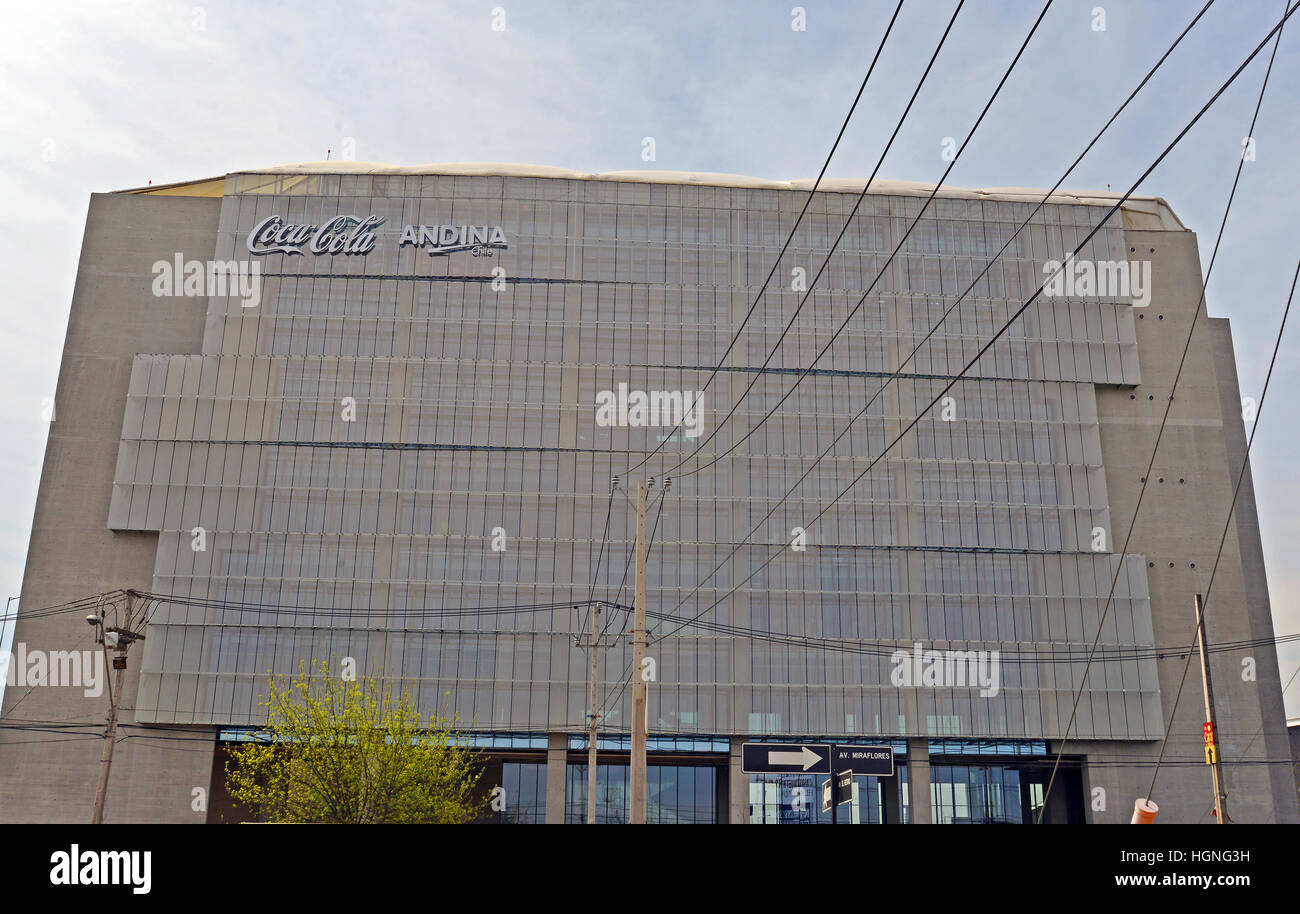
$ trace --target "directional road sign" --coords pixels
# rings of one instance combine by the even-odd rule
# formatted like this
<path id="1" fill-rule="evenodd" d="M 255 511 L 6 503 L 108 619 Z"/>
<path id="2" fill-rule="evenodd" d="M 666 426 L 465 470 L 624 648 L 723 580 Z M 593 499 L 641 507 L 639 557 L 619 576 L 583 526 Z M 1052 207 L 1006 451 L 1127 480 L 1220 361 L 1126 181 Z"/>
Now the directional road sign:
<path id="1" fill-rule="evenodd" d="M 825 774 L 830 772 L 831 747 L 825 744 L 744 743 L 742 747 L 742 770 L 746 773 L 814 773 Z"/>
<path id="2" fill-rule="evenodd" d="M 845 770 L 836 774 L 833 778 L 829 778 L 822 782 L 822 812 L 831 812 L 832 783 L 834 783 L 835 799 L 835 805 L 841 805 L 851 802 L 853 798 L 853 784 L 854 772 Z"/>
<path id="3" fill-rule="evenodd" d="M 832 769 L 839 772 L 848 770 L 857 775 L 868 775 L 891 777 L 895 774 L 893 747 L 879 745 L 865 746 L 837 745 L 832 747 Z"/>

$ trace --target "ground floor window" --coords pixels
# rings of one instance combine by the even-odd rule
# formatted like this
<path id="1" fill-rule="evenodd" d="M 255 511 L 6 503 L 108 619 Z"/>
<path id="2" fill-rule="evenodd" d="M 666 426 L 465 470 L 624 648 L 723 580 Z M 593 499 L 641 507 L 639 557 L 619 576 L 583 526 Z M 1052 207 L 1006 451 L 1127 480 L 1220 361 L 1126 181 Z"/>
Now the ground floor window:
<path id="1" fill-rule="evenodd" d="M 719 804 L 725 796 L 725 769 L 720 765 L 665 765 L 647 764 L 647 821 L 652 824 L 711 824 L 726 820 Z M 626 763 L 600 761 L 597 767 L 597 822 L 603 824 L 627 823 L 630 808 L 629 767 Z M 570 762 L 567 769 L 565 822 L 570 824 L 585 823 L 587 819 L 587 764 Z"/>
<path id="2" fill-rule="evenodd" d="M 939 824 L 1030 824 L 1038 820 L 1052 767 L 1044 742 L 931 741 L 927 775 L 932 822 Z M 696 757 L 682 752 L 649 757 L 647 819 L 656 824 L 705 824 L 726 822 L 730 819 L 729 757 L 713 754 Z M 546 822 L 548 764 L 531 744 L 512 757 L 485 755 L 480 786 L 494 804 L 481 821 L 526 824 Z M 830 824 L 832 815 L 821 807 L 824 774 L 766 775 L 745 775 L 751 824 Z M 907 756 L 896 750 L 896 772 L 893 778 L 855 777 L 853 799 L 837 808 L 835 821 L 841 824 L 892 824 L 912 821 L 914 809 Z M 598 772 L 596 821 L 606 824 L 627 823 L 630 814 L 629 767 L 620 745 L 612 748 L 613 758 L 601 758 Z M 1068 759 L 1061 767 L 1043 821 L 1047 823 L 1082 823 L 1085 819 L 1079 759 Z M 577 824 L 587 822 L 587 758 L 571 745 L 565 767 L 564 822 Z"/>
<path id="3" fill-rule="evenodd" d="M 489 759 L 483 766 L 483 774 L 479 782 L 480 788 L 490 804 L 479 821 L 501 824 L 540 824 L 545 822 L 547 765 L 543 762 L 500 760 Z M 499 786 L 500 792 L 492 793 Z"/>
<path id="4" fill-rule="evenodd" d="M 822 809 L 822 785 L 827 775 L 750 775 L 749 780 L 750 824 L 829 824 L 832 820 L 831 812 Z M 841 824 L 884 824 L 886 816 L 886 785 L 883 778 L 864 776 L 854 778 L 854 799 L 840 806 L 836 813 L 836 821 Z M 905 767 L 899 766 L 895 776 L 906 792 L 907 776 Z"/>
<path id="5" fill-rule="evenodd" d="M 930 786 L 933 821 L 938 824 L 1034 824 L 1039 816 L 1051 771 L 1051 764 L 1015 765 L 975 764 L 945 764 L 932 762 L 930 768 Z M 1077 767 L 1070 766 L 1059 769 L 1050 806 L 1043 818 L 1045 823 L 1080 823 L 1084 820 L 1081 795 L 1081 780 Z"/>

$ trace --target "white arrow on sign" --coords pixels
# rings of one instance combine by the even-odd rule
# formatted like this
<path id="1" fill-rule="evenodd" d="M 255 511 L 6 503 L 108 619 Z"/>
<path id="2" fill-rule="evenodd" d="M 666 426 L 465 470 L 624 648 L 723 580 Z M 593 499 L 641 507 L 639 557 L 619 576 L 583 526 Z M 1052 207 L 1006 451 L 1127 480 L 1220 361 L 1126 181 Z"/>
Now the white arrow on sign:
<path id="1" fill-rule="evenodd" d="M 768 765 L 801 766 L 806 771 L 823 760 L 821 755 L 804 746 L 798 752 L 792 752 L 773 750 L 768 752 Z"/>

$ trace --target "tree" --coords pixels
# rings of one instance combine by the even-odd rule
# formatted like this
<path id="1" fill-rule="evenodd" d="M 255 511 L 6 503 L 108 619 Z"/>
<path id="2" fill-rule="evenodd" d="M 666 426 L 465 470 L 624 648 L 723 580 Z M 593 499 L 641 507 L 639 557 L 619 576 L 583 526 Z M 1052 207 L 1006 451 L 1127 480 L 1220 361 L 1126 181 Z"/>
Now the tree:
<path id="1" fill-rule="evenodd" d="M 347 680 L 331 675 L 327 664 L 319 661 L 313 676 L 304 662 L 295 677 L 272 677 L 266 702 L 267 724 L 260 740 L 236 746 L 226 767 L 228 790 L 235 801 L 259 820 L 276 823 L 330 823 L 335 824 L 424 823 L 457 824 L 472 821 L 487 803 L 476 789 L 481 773 L 452 720 L 430 715 L 428 726 L 405 690 L 395 697 L 389 684 L 380 685 L 371 677 Z"/>

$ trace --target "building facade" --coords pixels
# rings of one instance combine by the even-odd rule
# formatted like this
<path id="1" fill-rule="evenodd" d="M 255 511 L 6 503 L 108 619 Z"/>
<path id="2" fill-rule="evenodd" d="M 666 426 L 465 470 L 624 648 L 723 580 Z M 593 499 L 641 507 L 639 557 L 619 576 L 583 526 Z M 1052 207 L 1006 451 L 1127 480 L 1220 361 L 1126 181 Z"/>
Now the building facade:
<path id="1" fill-rule="evenodd" d="M 1200 317 L 1176 401 L 1127 551 L 1121 551 L 1201 287 L 1195 237 L 1158 197 L 1129 201 L 1076 255 L 1066 283 L 1039 297 L 983 355 L 983 347 L 1110 210 L 1113 196 L 1057 193 L 1017 235 L 1042 193 L 943 190 L 889 263 L 931 188 L 878 183 L 855 210 L 862 183 L 825 183 L 778 261 L 811 183 L 655 172 L 600 175 L 518 166 L 400 168 L 323 162 L 92 198 L 14 641 L 35 652 L 94 648 L 80 614 L 39 611 L 122 587 L 140 594 L 108 601 L 146 636 L 129 653 L 122 738 L 108 791 L 109 820 L 219 820 L 222 747 L 257 731 L 268 676 L 317 662 L 387 679 L 473 734 L 513 822 L 583 820 L 592 601 L 600 601 L 601 818 L 625 819 L 635 484 L 652 476 L 648 572 L 651 820 L 819 822 L 815 775 L 748 775 L 740 769 L 744 741 L 891 744 L 899 764 L 894 778 L 859 778 L 849 822 L 1031 821 L 1068 726 L 1064 768 L 1047 804 L 1048 821 L 1126 821 L 1157 756 L 1246 443 L 1227 321 Z M 1238 822 L 1298 819 L 1288 751 L 1254 499 L 1248 476 L 1206 610 L 1224 758 L 1262 727 L 1262 753 L 1229 768 L 1230 813 Z M 13 726 L 0 728 L 0 818 L 81 819 L 90 808 L 101 739 L 85 728 L 53 745 Z M 1178 706 L 1158 800 L 1164 821 L 1205 821 L 1212 805 L 1197 701 Z M 100 722 L 108 699 L 61 686 L 6 691 L 3 722 Z M 1099 625 L 1098 659 L 1074 703 Z"/>

